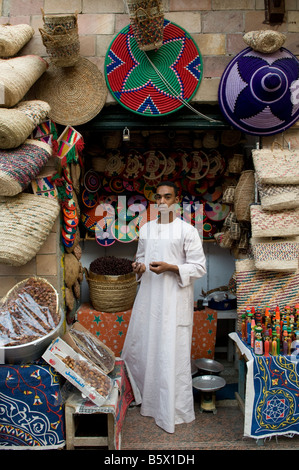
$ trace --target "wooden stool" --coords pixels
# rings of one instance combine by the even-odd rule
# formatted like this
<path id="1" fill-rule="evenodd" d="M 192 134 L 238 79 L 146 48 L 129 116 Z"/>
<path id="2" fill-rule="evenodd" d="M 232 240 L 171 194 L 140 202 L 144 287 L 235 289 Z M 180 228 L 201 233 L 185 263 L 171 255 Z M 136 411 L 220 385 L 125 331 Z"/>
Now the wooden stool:
<path id="1" fill-rule="evenodd" d="M 94 447 L 107 446 L 109 450 L 115 450 L 115 422 L 113 412 L 109 412 L 109 407 L 105 405 L 101 407 L 96 407 L 100 410 L 92 413 L 84 412 L 80 412 L 76 411 L 78 404 L 78 394 L 72 393 L 68 398 L 65 404 L 65 416 L 66 438 L 66 450 L 73 450 L 77 447 Z M 80 423 L 80 419 L 83 420 L 83 416 L 88 417 L 99 415 L 106 415 L 107 423 L 107 435 L 104 436 L 100 435 L 88 435 L 90 434 L 80 436 L 76 435 L 76 432 Z M 117 389 L 113 389 L 109 402 L 117 403 L 118 395 Z"/>

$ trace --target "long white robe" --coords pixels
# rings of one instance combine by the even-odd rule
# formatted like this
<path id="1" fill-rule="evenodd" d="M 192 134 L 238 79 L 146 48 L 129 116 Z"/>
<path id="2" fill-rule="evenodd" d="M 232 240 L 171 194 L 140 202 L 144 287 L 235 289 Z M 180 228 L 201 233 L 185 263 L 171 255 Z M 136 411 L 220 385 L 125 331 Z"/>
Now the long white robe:
<path id="1" fill-rule="evenodd" d="M 177 217 L 171 224 L 160 224 L 155 220 L 144 225 L 140 231 L 136 260 L 145 264 L 147 270 L 141 277 L 140 286 L 135 300 L 123 349 L 122 356 L 127 366 L 135 398 L 136 405 L 141 403 L 140 414 L 154 418 L 157 425 L 170 433 L 175 432 L 175 424 L 190 422 L 195 419 L 192 386 L 191 363 L 191 348 L 194 302 L 194 280 L 203 276 L 206 272 L 205 261 L 201 240 L 196 229 Z M 163 261 L 179 266 L 179 275 L 169 271 L 158 275 L 149 270 L 149 264 L 154 261 Z"/>

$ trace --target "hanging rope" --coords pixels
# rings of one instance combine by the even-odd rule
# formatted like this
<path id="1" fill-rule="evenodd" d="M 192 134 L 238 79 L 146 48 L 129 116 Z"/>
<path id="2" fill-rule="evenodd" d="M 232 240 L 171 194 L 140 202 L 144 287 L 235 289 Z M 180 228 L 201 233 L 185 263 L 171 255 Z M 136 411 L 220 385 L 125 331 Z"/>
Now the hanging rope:
<path id="1" fill-rule="evenodd" d="M 148 61 L 162 81 L 170 91 L 172 95 L 176 98 L 184 105 L 196 114 L 201 117 L 209 121 L 210 122 L 215 122 L 213 123 L 221 122 L 221 121 L 211 118 L 201 113 L 190 105 L 188 102 L 178 95 L 176 91 L 159 70 L 154 64 L 146 53 L 143 51 L 148 60 Z"/>

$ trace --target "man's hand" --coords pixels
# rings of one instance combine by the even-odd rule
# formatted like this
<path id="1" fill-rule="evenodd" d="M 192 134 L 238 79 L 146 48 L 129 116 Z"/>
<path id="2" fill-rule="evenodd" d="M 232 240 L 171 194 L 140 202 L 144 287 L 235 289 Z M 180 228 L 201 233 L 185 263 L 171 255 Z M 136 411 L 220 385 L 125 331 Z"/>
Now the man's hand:
<path id="1" fill-rule="evenodd" d="M 133 271 L 135 274 L 142 275 L 146 270 L 145 264 L 136 262 L 133 262 L 132 265 Z"/>
<path id="2" fill-rule="evenodd" d="M 155 273 L 158 274 L 160 274 L 166 272 L 173 272 L 177 274 L 179 274 L 179 270 L 177 265 L 173 265 L 165 262 L 154 262 L 150 263 L 150 270 Z"/>

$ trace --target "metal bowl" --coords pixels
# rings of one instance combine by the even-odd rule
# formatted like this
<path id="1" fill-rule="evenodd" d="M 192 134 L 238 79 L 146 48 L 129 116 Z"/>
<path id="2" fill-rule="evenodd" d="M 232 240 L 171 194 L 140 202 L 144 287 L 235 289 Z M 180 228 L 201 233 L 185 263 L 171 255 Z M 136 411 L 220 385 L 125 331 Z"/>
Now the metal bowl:
<path id="1" fill-rule="evenodd" d="M 192 383 L 194 388 L 204 392 L 214 392 L 222 388 L 226 385 L 226 383 L 225 379 L 219 376 L 209 375 L 202 375 L 204 376 L 199 376 L 192 379 Z"/>
<path id="2" fill-rule="evenodd" d="M 216 374 L 218 374 L 224 370 L 224 365 L 212 359 L 204 358 L 200 358 L 195 360 L 195 364 L 199 370 L 202 370 Z"/>
<path id="3" fill-rule="evenodd" d="M 22 364 L 32 362 L 40 358 L 45 351 L 49 345 L 56 337 L 61 335 L 64 331 L 64 313 L 61 308 L 60 313 L 60 319 L 59 323 L 55 329 L 46 335 L 35 340 L 31 342 L 19 345 L 6 347 L 0 347 L 0 364 Z"/>

